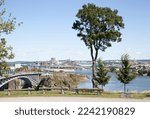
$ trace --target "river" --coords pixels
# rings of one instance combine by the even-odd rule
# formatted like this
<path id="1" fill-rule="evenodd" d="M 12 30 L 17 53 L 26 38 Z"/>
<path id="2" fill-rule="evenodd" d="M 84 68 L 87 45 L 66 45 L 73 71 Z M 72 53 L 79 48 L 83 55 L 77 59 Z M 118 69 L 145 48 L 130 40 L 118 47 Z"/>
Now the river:
<path id="1" fill-rule="evenodd" d="M 150 90 L 150 76 L 138 76 L 128 84 L 127 85 L 127 90 L 130 91 L 139 91 L 137 92 L 143 91 Z M 104 90 L 109 91 L 123 91 L 123 85 L 124 84 L 120 83 L 121 82 L 117 80 L 116 75 L 115 73 L 109 73 L 108 75 L 112 76 L 111 77 L 109 82 L 104 88 Z M 85 82 L 80 83 L 78 86 L 78 88 L 92 88 L 91 76 L 92 74 L 91 70 L 76 70 L 75 73 L 79 74 L 83 74 L 89 76 L 89 79 Z"/>

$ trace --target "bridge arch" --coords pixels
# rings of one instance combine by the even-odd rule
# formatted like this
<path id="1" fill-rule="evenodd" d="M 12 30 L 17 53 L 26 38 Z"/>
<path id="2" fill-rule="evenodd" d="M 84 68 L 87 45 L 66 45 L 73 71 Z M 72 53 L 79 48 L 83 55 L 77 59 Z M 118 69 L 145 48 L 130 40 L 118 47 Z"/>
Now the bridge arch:
<path id="1" fill-rule="evenodd" d="M 20 77 L 12 78 L 14 79 L 10 81 L 12 81 L 18 79 L 19 79 L 22 84 L 21 83 L 22 87 L 23 88 L 29 88 L 30 87 L 31 89 L 32 85 L 32 81 L 30 80 L 33 80 L 29 77 L 25 76 L 18 76 Z M 23 82 L 22 83 L 22 81 L 23 81 Z M 8 81 L 8 83 L 9 83 L 9 82 Z"/>
<path id="2" fill-rule="evenodd" d="M 20 80 L 19 84 L 21 87 L 22 88 L 29 88 L 30 87 L 31 89 L 32 85 L 33 87 L 32 80 L 30 77 L 24 76 L 20 76 L 12 78 L 7 81 L 6 81 L 2 84 L 0 89 L 2 90 L 6 88 L 8 83 L 17 79 Z M 16 87 L 16 84 L 15 85 Z"/>
<path id="3" fill-rule="evenodd" d="M 18 79 L 22 81 L 22 79 L 25 83 L 24 89 L 25 88 L 31 87 L 35 86 L 36 87 L 39 83 L 41 80 L 40 75 L 41 77 L 41 73 L 25 73 L 23 74 L 16 74 L 9 77 L 4 78 L 0 78 L 0 90 L 4 89 L 6 87 L 4 86 L 8 86 L 5 84 L 7 84 L 11 81 L 16 80 L 14 79 Z"/>

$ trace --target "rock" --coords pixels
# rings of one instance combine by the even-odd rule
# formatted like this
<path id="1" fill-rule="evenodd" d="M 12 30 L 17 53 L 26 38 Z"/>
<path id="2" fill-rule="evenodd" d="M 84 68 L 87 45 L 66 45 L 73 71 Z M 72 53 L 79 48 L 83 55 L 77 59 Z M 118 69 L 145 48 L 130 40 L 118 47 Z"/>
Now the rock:
<path id="1" fill-rule="evenodd" d="M 79 83 L 87 80 L 87 77 L 84 75 L 76 74 L 61 72 L 53 72 L 53 75 L 52 76 L 48 76 L 42 77 L 42 79 L 38 87 L 46 86 L 47 87 L 59 87 L 63 86 L 64 87 L 68 87 L 70 89 L 77 87 L 77 86 Z"/>

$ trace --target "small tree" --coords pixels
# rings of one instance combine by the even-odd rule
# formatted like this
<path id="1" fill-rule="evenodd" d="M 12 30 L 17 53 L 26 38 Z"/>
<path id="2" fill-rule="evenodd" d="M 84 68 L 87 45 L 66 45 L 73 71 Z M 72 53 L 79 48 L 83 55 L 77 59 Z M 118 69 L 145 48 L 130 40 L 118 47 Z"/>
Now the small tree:
<path id="1" fill-rule="evenodd" d="M 104 61 L 103 62 L 100 58 L 98 61 L 97 71 L 95 80 L 96 80 L 98 84 L 102 86 L 102 90 L 103 88 L 106 84 L 108 84 L 110 78 L 111 77 L 107 75 L 109 71 L 106 67 Z"/>
<path id="2" fill-rule="evenodd" d="M 136 75 L 135 71 L 131 70 L 131 64 L 129 59 L 129 55 L 128 54 L 124 54 L 123 56 L 122 54 L 121 61 L 121 67 L 117 73 L 117 78 L 120 82 L 124 84 L 124 95 L 126 92 L 126 84 L 129 84 L 131 80 L 132 81 L 136 76 Z"/>
<path id="3" fill-rule="evenodd" d="M 76 16 L 78 19 L 73 24 L 73 29 L 78 30 L 77 36 L 81 38 L 81 39 L 90 50 L 92 61 L 92 72 L 93 80 L 92 78 L 93 89 L 95 86 L 94 82 L 95 78 L 96 61 L 98 56 L 98 52 L 99 50 L 104 51 L 109 47 L 111 47 L 111 43 L 114 42 L 120 42 L 121 40 L 121 36 L 120 29 L 124 28 L 124 25 L 122 17 L 118 15 L 118 11 L 116 10 L 111 10 L 110 8 L 106 7 L 99 7 L 93 4 L 82 5 L 82 9 L 79 10 Z"/>

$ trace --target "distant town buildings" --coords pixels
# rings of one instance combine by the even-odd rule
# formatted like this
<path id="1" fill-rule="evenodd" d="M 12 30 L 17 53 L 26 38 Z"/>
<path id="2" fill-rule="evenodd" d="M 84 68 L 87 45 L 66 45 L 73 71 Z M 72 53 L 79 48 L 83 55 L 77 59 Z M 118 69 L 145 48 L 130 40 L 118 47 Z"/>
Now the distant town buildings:
<path id="1" fill-rule="evenodd" d="M 31 70 L 32 69 L 38 69 L 42 71 L 43 72 L 60 71 L 64 71 L 68 72 L 72 71 L 71 72 L 75 70 L 87 70 L 91 69 L 92 63 L 93 62 L 86 60 L 88 61 L 72 60 L 69 59 L 65 60 L 57 60 L 56 58 L 52 58 L 48 61 L 43 61 L 27 62 L 14 62 L 10 63 L 10 68 L 11 70 L 15 70 L 20 68 L 25 67 Z M 146 60 L 133 60 L 131 61 L 132 65 L 132 69 L 137 70 L 143 70 L 141 71 L 145 70 L 150 71 L 150 60 L 144 61 Z M 117 71 L 121 66 L 121 61 L 119 60 L 107 60 L 105 61 L 107 68 L 112 69 L 110 68 L 115 68 Z"/>
<path id="2" fill-rule="evenodd" d="M 10 69 L 14 70 L 18 68 L 21 68 L 22 66 L 22 64 L 18 63 L 20 64 L 16 63 L 14 65 L 10 66 Z"/>

